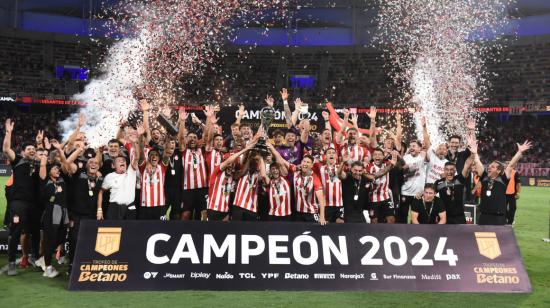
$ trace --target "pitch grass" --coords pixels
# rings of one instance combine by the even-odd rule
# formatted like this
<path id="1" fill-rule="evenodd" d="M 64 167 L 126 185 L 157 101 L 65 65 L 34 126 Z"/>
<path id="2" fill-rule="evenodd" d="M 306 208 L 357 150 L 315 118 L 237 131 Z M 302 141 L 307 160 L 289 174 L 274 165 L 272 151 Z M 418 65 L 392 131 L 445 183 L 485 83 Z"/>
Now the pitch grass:
<path id="1" fill-rule="evenodd" d="M 220 307 L 342 307 L 377 306 L 416 307 L 420 306 L 441 307 L 482 307 L 487 308 L 500 307 L 550 307 L 550 244 L 542 242 L 541 238 L 548 237 L 550 202 L 550 189 L 524 187 L 520 198 L 517 215 L 517 221 L 514 228 L 533 288 L 533 294 L 487 294 L 453 293 L 403 292 L 277 292 L 273 291 L 237 292 L 178 291 L 166 292 L 67 292 L 68 276 L 61 275 L 54 279 L 43 278 L 41 273 L 30 270 L 20 270 L 17 277 L 0 276 L 0 307 L 115 307 L 122 306 L 145 307 Z M 0 217 L 4 216 L 5 202 L 3 190 L 0 199 Z M 6 255 L 0 255 L 0 267 L 6 264 Z M 5 178 L 0 178 L 0 186 L 4 187 Z"/>

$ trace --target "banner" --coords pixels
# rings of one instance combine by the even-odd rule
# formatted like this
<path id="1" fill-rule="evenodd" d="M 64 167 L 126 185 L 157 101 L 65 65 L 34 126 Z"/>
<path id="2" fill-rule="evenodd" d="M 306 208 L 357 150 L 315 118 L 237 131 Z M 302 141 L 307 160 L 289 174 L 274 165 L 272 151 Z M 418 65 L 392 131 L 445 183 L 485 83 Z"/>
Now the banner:
<path id="1" fill-rule="evenodd" d="M 294 223 L 193 222 L 147 221 L 90 221 L 82 221 L 76 253 L 69 285 L 70 290 L 118 291 L 127 290 L 319 290 L 327 291 L 354 290 L 481 292 L 531 292 L 531 286 L 521 258 L 512 228 L 503 226 L 431 225 L 388 225 L 350 224 L 321 226 L 317 224 Z"/>
<path id="2" fill-rule="evenodd" d="M 531 177 L 527 176 L 520 176 L 520 180 L 522 185 L 527 186 L 546 187 L 550 187 L 550 178 L 546 177 L 542 177 L 532 176 Z"/>

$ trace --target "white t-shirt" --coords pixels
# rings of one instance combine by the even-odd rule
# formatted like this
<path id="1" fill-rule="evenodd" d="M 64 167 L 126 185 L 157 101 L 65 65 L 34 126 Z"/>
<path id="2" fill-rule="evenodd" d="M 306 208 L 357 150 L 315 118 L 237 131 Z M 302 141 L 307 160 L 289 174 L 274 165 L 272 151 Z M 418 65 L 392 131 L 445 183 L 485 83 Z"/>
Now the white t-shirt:
<path id="1" fill-rule="evenodd" d="M 127 172 L 122 174 L 119 174 L 115 172 L 109 173 L 104 179 L 102 186 L 103 189 L 110 190 L 110 197 L 109 201 L 112 203 L 116 203 L 126 205 L 130 204 L 134 201 L 135 197 L 136 181 L 136 170 L 129 166 Z"/>
<path id="2" fill-rule="evenodd" d="M 435 147 L 428 150 L 427 154 L 429 158 L 428 167 L 427 165 L 426 183 L 433 183 L 443 177 L 445 163 L 449 161 L 445 157 L 441 160 L 435 153 Z"/>
<path id="3" fill-rule="evenodd" d="M 425 157 L 422 155 L 413 156 L 410 154 L 406 154 L 403 158 L 405 162 L 408 166 L 408 169 L 405 173 L 405 181 L 402 187 L 401 191 L 402 195 L 407 196 L 414 196 L 419 193 L 423 192 L 426 176 L 426 166 Z"/>

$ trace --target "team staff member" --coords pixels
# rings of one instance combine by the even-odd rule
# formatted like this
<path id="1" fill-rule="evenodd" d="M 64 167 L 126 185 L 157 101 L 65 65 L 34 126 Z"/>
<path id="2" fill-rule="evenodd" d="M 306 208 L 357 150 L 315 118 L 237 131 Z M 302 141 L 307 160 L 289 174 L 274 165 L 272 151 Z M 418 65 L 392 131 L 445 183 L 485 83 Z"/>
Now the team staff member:
<path id="1" fill-rule="evenodd" d="M 64 181 L 61 177 L 61 164 L 55 163 L 47 169 L 47 158 L 43 157 L 40 163 L 39 175 L 41 180 L 41 199 L 45 207 L 42 221 L 44 238 L 44 255 L 36 263 L 45 266 L 43 276 L 49 278 L 55 278 L 59 273 L 51 264 L 53 254 L 58 246 L 64 242 L 67 228 L 69 224 L 69 220 L 67 208 L 67 187 Z"/>
<path id="2" fill-rule="evenodd" d="M 183 211 L 182 194 L 182 182 L 183 176 L 182 174 L 183 170 L 182 159 L 179 152 L 176 147 L 176 140 L 166 140 L 163 156 L 163 160 L 166 167 L 166 173 L 164 181 L 164 185 L 167 209 L 170 208 L 170 220 L 180 220 Z"/>
<path id="3" fill-rule="evenodd" d="M 125 156 L 116 157 L 113 163 L 115 171 L 105 176 L 105 177 L 98 195 L 97 210 L 97 219 L 101 220 L 105 218 L 111 220 L 131 220 L 136 219 L 135 191 L 136 183 L 136 172 L 141 151 L 136 150 L 131 160 L 131 165 L 127 167 Z M 103 215 L 102 205 L 103 193 L 110 190 L 109 204 L 106 216 Z M 138 149 L 137 140 L 134 139 L 133 149 Z"/>
<path id="4" fill-rule="evenodd" d="M 426 183 L 422 197 L 413 201 L 411 208 L 411 220 L 412 224 L 446 224 L 446 213 L 445 208 L 443 204 L 439 198 L 435 197 L 435 188 L 433 184 Z"/>
<path id="5" fill-rule="evenodd" d="M 519 199 L 519 196 L 521 184 L 518 172 L 513 168 L 512 173 L 506 190 L 507 210 L 506 214 L 507 220 L 507 224 L 513 224 L 514 222 L 515 215 L 517 203 L 517 199 Z"/>
<path id="6" fill-rule="evenodd" d="M 465 224 L 466 222 L 464 210 L 464 199 L 466 179 L 470 171 L 473 159 L 468 159 L 463 165 L 463 169 L 460 174 L 456 174 L 456 165 L 451 162 L 446 162 L 444 168 L 444 178 L 438 180 L 433 184 L 439 196 L 439 199 L 443 202 L 446 212 L 447 224 Z M 477 154 L 477 149 L 475 143 L 471 145 L 473 149 Z"/>
<path id="7" fill-rule="evenodd" d="M 478 173 L 481 174 L 481 199 L 479 207 L 481 214 L 479 218 L 478 224 L 483 225 L 506 225 L 506 189 L 513 169 L 522 156 L 524 152 L 531 148 L 531 142 L 526 141 L 522 144 L 517 144 L 518 150 L 506 167 L 500 162 L 494 161 L 489 164 L 487 170 L 485 170 L 477 155 L 475 155 L 475 161 Z"/>
<path id="8" fill-rule="evenodd" d="M 370 186 L 369 183 L 369 179 L 364 173 L 364 168 L 363 163 L 359 161 L 354 161 L 351 166 L 351 172 L 346 173 L 342 167 L 339 172 L 342 183 L 344 210 L 344 217 L 345 223 L 366 223 L 364 212 L 370 210 L 369 193 Z M 344 160 L 348 160 L 349 156 L 344 156 Z"/>
<path id="9" fill-rule="evenodd" d="M 13 184 L 11 189 L 10 216 L 9 221 L 10 225 L 8 243 L 8 268 L 7 275 L 12 276 L 17 275 L 16 265 L 15 265 L 17 250 L 22 233 L 29 233 L 29 220 L 31 213 L 35 208 L 38 201 L 36 192 L 38 187 L 38 167 L 34 158 L 36 153 L 35 146 L 31 143 L 23 143 L 20 156 L 15 153 L 11 148 L 11 140 L 14 127 L 14 123 L 8 118 L 5 123 L 5 129 L 6 133 L 3 142 L 3 152 L 11 164 L 13 177 Z M 40 240 L 40 236 L 32 236 L 33 246 L 33 253 L 37 255 Z"/>

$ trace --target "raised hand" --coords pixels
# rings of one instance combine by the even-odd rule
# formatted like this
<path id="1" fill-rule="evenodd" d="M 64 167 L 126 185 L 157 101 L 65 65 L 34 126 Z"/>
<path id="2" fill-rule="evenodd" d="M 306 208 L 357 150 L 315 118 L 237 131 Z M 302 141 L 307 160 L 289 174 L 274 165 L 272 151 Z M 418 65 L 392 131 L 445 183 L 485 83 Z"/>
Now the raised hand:
<path id="1" fill-rule="evenodd" d="M 390 162 L 392 166 L 395 166 L 397 164 L 397 160 L 399 155 L 397 151 L 393 150 L 391 153 L 391 157 L 392 157 Z"/>
<path id="2" fill-rule="evenodd" d="M 371 106 L 369 111 L 368 116 L 371 120 L 375 119 L 377 112 L 376 108 L 377 107 Z"/>
<path id="3" fill-rule="evenodd" d="M 144 112 L 146 112 L 150 110 L 150 106 L 149 102 L 145 99 L 140 99 L 139 103 L 140 109 Z"/>
<path id="4" fill-rule="evenodd" d="M 192 122 L 195 124 L 201 124 L 201 122 L 199 118 L 194 114 L 196 113 L 191 113 Z"/>
<path id="5" fill-rule="evenodd" d="M 14 122 L 9 119 L 10 118 L 6 119 L 5 125 L 5 129 L 6 133 L 12 133 L 13 131 L 14 126 Z"/>
<path id="6" fill-rule="evenodd" d="M 49 137 L 44 137 L 44 147 L 46 150 L 50 150 L 52 146 L 48 138 Z"/>
<path id="7" fill-rule="evenodd" d="M 522 144 L 517 143 L 518 151 L 520 153 L 522 153 L 528 150 L 532 147 L 532 143 L 529 141 L 527 140 Z"/>
<path id="8" fill-rule="evenodd" d="M 349 109 L 345 108 L 344 110 L 343 108 L 343 114 L 345 118 L 349 118 L 350 113 Z"/>
<path id="9" fill-rule="evenodd" d="M 169 118 L 171 115 L 171 108 L 167 105 L 162 108 L 162 113 L 164 116 Z"/>
<path id="10" fill-rule="evenodd" d="M 283 101 L 287 101 L 289 96 L 288 92 L 286 88 L 283 88 L 280 93 L 281 97 Z"/>
<path id="11" fill-rule="evenodd" d="M 38 132 L 35 139 L 36 140 L 36 144 L 42 144 L 44 139 L 44 131 L 42 130 L 38 130 Z"/>
<path id="12" fill-rule="evenodd" d="M 59 142 L 58 140 L 54 139 L 53 138 L 50 142 L 51 146 L 60 151 L 62 150 L 61 148 L 62 146 Z"/>
<path id="13" fill-rule="evenodd" d="M 138 136 L 144 135 L 146 131 L 145 128 L 145 127 L 143 123 L 139 123 L 136 128 L 136 129 Z"/>
<path id="14" fill-rule="evenodd" d="M 323 111 L 322 114 L 322 116 L 325 121 L 329 121 L 329 113 L 327 111 Z"/>
<path id="15" fill-rule="evenodd" d="M 86 118 L 85 114 L 81 112 L 79 115 L 78 126 L 79 127 L 83 127 L 86 123 Z"/>
<path id="16" fill-rule="evenodd" d="M 476 126 L 476 122 L 474 118 L 470 118 L 467 122 L 467 126 L 466 124 L 468 130 L 473 131 L 475 130 Z"/>
<path id="17" fill-rule="evenodd" d="M 356 114 L 353 114 L 351 115 L 351 119 L 350 120 L 355 127 L 358 127 L 358 114 L 354 113 Z"/>
<path id="18" fill-rule="evenodd" d="M 477 154 L 478 150 L 478 145 L 476 140 L 474 136 L 472 136 L 468 135 L 466 138 L 468 146 L 468 148 L 472 154 Z"/>
<path id="19" fill-rule="evenodd" d="M 274 103 L 274 100 L 272 96 L 268 95 L 267 95 L 265 100 L 266 104 L 270 107 L 273 107 Z"/>
<path id="20" fill-rule="evenodd" d="M 422 116 L 421 119 L 421 123 L 422 127 L 426 127 L 427 123 L 426 117 L 424 116 Z"/>
<path id="21" fill-rule="evenodd" d="M 178 120 L 181 121 L 186 121 L 188 117 L 188 113 L 186 112 L 184 108 L 180 108 L 178 111 Z"/>

